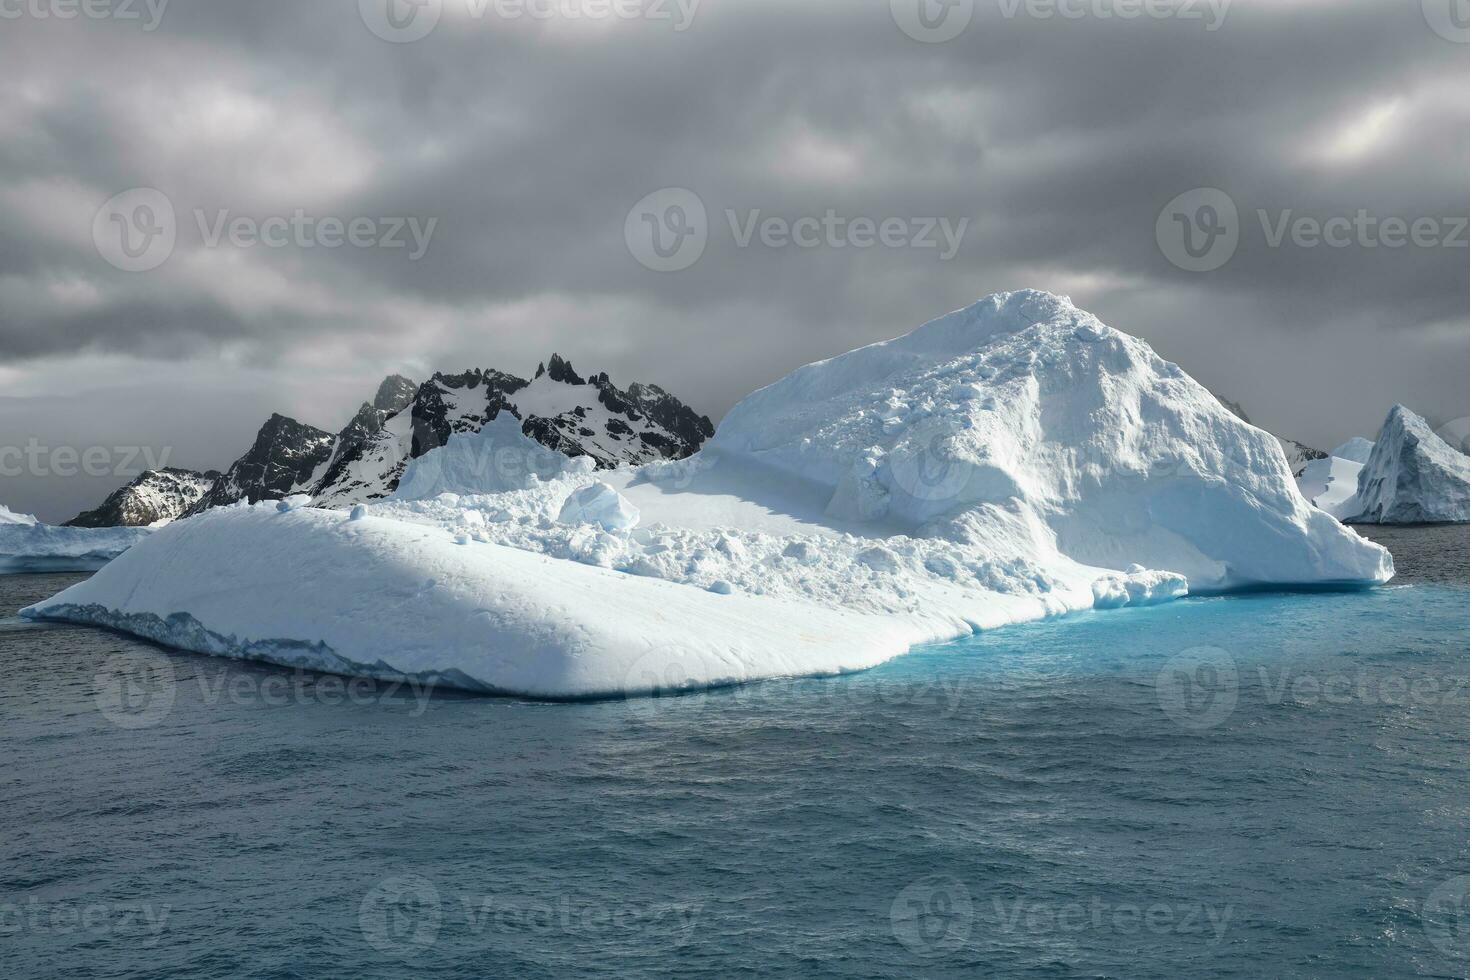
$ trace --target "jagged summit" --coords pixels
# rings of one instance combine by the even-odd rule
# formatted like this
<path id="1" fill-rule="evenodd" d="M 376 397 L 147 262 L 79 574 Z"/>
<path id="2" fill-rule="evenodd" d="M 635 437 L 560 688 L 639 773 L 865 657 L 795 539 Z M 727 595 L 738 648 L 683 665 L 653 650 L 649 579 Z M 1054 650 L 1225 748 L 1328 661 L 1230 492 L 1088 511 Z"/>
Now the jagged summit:
<path id="1" fill-rule="evenodd" d="M 334 441 L 332 434 L 277 413 L 262 426 L 250 450 L 235 463 L 184 516 L 192 516 L 214 507 L 224 506 L 245 500 L 251 503 L 285 497 L 310 484 L 316 471 L 329 461 Z"/>
<path id="2" fill-rule="evenodd" d="M 589 456 L 599 468 L 685 458 L 695 452 L 714 432 L 713 424 L 658 386 L 635 384 L 625 391 L 616 387 L 605 372 L 584 379 L 566 358 L 557 353 L 539 365 L 531 381 L 495 369 L 473 369 L 458 374 L 438 373 L 418 388 L 410 405 L 383 421 L 378 430 L 361 440 L 339 439 L 339 448 L 328 470 L 311 490 L 318 506 L 339 507 L 383 498 L 394 492 L 408 462 L 444 446 L 453 434 L 479 432 L 490 420 L 507 411 L 521 421 L 523 433 L 545 447 L 572 457 Z"/>

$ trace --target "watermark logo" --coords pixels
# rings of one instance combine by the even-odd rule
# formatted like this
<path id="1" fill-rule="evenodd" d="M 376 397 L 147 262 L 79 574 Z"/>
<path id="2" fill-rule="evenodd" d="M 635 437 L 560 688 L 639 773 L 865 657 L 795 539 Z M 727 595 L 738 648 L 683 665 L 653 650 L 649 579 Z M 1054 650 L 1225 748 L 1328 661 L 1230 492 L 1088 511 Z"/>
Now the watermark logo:
<path id="1" fill-rule="evenodd" d="M 678 647 L 660 646 L 647 651 L 632 662 L 624 674 L 622 692 L 631 716 L 645 723 L 650 722 L 672 707 L 703 707 L 707 697 L 708 679 L 697 675 L 688 662 L 692 651 Z"/>
<path id="2" fill-rule="evenodd" d="M 1062 19 L 1067 20 L 1095 19 L 1103 21 L 1116 20 L 1129 21 L 1139 19 L 1193 21 L 1201 22 L 1206 32 L 1213 33 L 1223 25 L 1233 0 L 999 0 L 1002 14 L 1006 19 L 1013 19 L 1021 15 L 1038 20 Z"/>
<path id="3" fill-rule="evenodd" d="M 1439 885 L 1430 893 L 1423 905 L 1421 920 L 1426 936 L 1434 947 L 1446 956 L 1459 959 L 1470 957 L 1470 876 L 1458 876 Z"/>
<path id="4" fill-rule="evenodd" d="M 931 876 L 907 886 L 895 898 L 890 909 L 890 921 L 894 937 L 909 951 L 921 957 L 930 958 L 942 956 L 963 948 L 970 938 L 974 925 L 974 908 L 970 892 L 962 882 L 946 876 Z"/>
<path id="5" fill-rule="evenodd" d="M 172 661 L 164 656 L 147 656 L 130 653 L 111 656 L 93 676 L 94 702 L 99 711 L 108 721 L 125 730 L 138 730 L 155 726 L 163 721 L 172 710 L 176 698 L 177 682 Z"/>
<path id="6" fill-rule="evenodd" d="M 662 22 L 670 23 L 676 33 L 683 33 L 692 27 L 701 0 L 463 0 L 463 15 L 467 20 L 480 21 L 490 18 L 507 22 L 526 20 L 545 22 L 556 20 L 571 22 L 608 20 Z M 445 0 L 359 0 L 359 13 L 363 22 L 375 36 L 392 43 L 411 43 L 425 38 L 436 29 L 443 15 Z"/>
<path id="7" fill-rule="evenodd" d="M 243 250 L 258 248 L 337 249 L 342 247 L 405 250 L 409 261 L 417 261 L 425 255 L 440 221 L 437 217 L 422 219 L 416 216 L 316 216 L 299 207 L 291 213 L 260 217 L 235 214 L 228 208 L 212 209 L 194 208 L 191 215 L 202 247 L 212 249 L 227 246 Z M 125 272 L 146 272 L 158 268 L 174 253 L 181 231 L 173 202 L 163 193 L 153 188 L 139 188 L 119 193 L 104 204 L 93 218 L 93 241 L 100 256 L 111 265 Z"/>
<path id="8" fill-rule="evenodd" d="M 433 882 L 420 875 L 405 875 L 385 879 L 369 891 L 360 904 L 358 919 L 359 927 L 364 937 L 373 948 L 386 955 L 398 958 L 409 959 L 433 946 L 437 941 L 443 919 L 443 911 L 439 892 Z"/>
<path id="9" fill-rule="evenodd" d="M 610 901 L 602 897 L 568 894 L 544 895 L 478 894 L 439 889 L 434 882 L 420 875 L 404 875 L 387 878 L 372 888 L 359 905 L 359 928 L 364 938 L 375 950 L 397 959 L 410 960 L 435 945 L 446 922 L 453 922 L 457 936 L 466 935 L 491 943 L 501 936 L 549 935 L 606 939 L 617 936 L 679 948 L 688 945 L 694 938 L 703 907 L 701 903 L 638 904 Z"/>
<path id="10" fill-rule="evenodd" d="M 0 446 L 0 476 L 10 477 L 69 478 L 81 475 L 97 478 L 109 476 L 135 480 L 146 472 L 164 469 L 173 450 L 169 446 L 157 452 L 153 447 L 49 446 L 32 437 L 24 446 Z"/>
<path id="11" fill-rule="evenodd" d="M 896 24 L 907 36 L 919 42 L 935 44 L 951 41 L 963 34 L 972 21 L 975 11 L 975 0 L 890 0 L 891 13 Z"/>
<path id="12" fill-rule="evenodd" d="M 936 433 L 897 457 L 890 470 L 894 482 L 901 491 L 917 501 L 930 502 L 956 500 L 969 481 L 972 466 L 957 454 L 954 433 Z"/>
<path id="13" fill-rule="evenodd" d="M 683 188 L 666 188 L 651 193 L 638 202 L 628 214 L 624 228 L 625 241 L 630 252 L 640 264 L 654 272 L 678 272 L 692 267 L 703 255 L 709 240 L 709 223 L 705 206 L 698 194 Z"/>
<path id="14" fill-rule="evenodd" d="M 359 0 L 358 5 L 362 21 L 372 33 L 381 39 L 393 43 L 410 43 L 427 37 L 436 27 L 443 12 L 443 0 Z"/>
<path id="15" fill-rule="evenodd" d="M 830 208 L 820 215 L 785 216 L 765 214 L 760 208 L 742 210 L 727 208 L 723 212 L 734 247 L 744 250 L 756 245 L 773 250 L 867 250 L 873 248 L 935 250 L 940 261 L 950 261 L 958 254 L 969 228 L 971 218 L 845 216 Z M 713 232 L 704 200 L 690 190 L 669 187 L 644 197 L 627 215 L 624 231 L 626 246 L 637 261 L 654 272 L 677 272 L 690 268 L 703 256 Z"/>
<path id="16" fill-rule="evenodd" d="M 142 29 L 146 34 L 155 31 L 161 22 L 170 0 L 0 0 L 0 20 L 18 20 L 24 18 L 69 21 L 80 17 L 91 20 L 142 21 Z"/>
<path id="17" fill-rule="evenodd" d="M 1431 29 L 1441 37 L 1452 42 L 1465 44 L 1470 42 L 1470 0 L 1422 0 L 1423 12 L 1426 20 Z"/>
<path id="18" fill-rule="evenodd" d="M 1156 224 L 1156 240 L 1163 255 L 1175 266 L 1186 271 L 1200 273 L 1218 270 L 1230 261 L 1239 246 L 1241 229 L 1237 207 L 1231 196 L 1216 188 L 1199 188 L 1181 194 L 1168 203 L 1158 216 Z"/>
<path id="19" fill-rule="evenodd" d="M 1233 714 L 1239 699 L 1239 674 L 1234 658 L 1226 651 L 1213 647 L 1200 647 L 1187 650 L 1170 659 L 1156 676 L 1155 687 L 1157 698 L 1166 715 L 1181 727 L 1194 731 L 1203 731 L 1220 726 Z"/>
<path id="20" fill-rule="evenodd" d="M 1212 948 L 1223 942 L 1235 910 L 1232 905 L 1212 906 L 1206 904 L 1157 902 L 1147 905 L 1128 902 L 1114 902 L 1095 895 L 1090 900 L 1061 903 L 1035 902 L 1020 897 L 1007 903 L 998 898 L 992 900 L 992 910 L 1001 932 L 1008 934 L 1024 933 L 1035 936 L 1056 934 L 1071 935 L 1103 932 L 1126 936 L 1143 934 L 1174 937 L 1203 937 Z"/>
<path id="21" fill-rule="evenodd" d="M 152 188 L 135 188 L 117 194 L 104 203 L 95 215 L 92 229 L 94 245 L 103 259 L 120 270 L 127 272 L 145 272 L 158 268 L 173 254 L 177 237 L 177 224 L 173 203 L 162 192 Z"/>
<path id="22" fill-rule="evenodd" d="M 35 936 L 89 936 L 123 939 L 152 946 L 166 929 L 173 906 L 142 902 L 107 903 L 99 902 L 82 905 L 73 903 L 45 903 L 31 899 L 23 903 L 11 902 L 0 903 L 0 936 L 30 935 Z"/>
<path id="23" fill-rule="evenodd" d="M 1306 250 L 1327 249 L 1470 249 L 1470 216 L 1380 216 L 1363 207 L 1353 213 L 1318 216 L 1300 213 L 1291 208 L 1272 210 L 1257 207 L 1254 212 L 1264 247 L 1274 250 L 1290 247 Z M 1214 272 L 1233 259 L 1245 232 L 1235 200 L 1216 188 L 1199 188 L 1178 196 L 1165 207 L 1156 221 L 1156 238 L 1163 255 L 1178 268 L 1191 272 Z"/>

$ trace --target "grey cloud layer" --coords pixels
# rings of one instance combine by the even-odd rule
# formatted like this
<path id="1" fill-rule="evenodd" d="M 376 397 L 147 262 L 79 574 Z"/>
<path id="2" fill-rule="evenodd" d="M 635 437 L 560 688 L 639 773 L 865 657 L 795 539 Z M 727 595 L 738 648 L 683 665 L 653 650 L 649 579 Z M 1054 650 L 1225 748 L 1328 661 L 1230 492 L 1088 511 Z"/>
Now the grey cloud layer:
<path id="1" fill-rule="evenodd" d="M 227 352 L 278 377 L 283 405 L 328 358 L 363 382 L 409 362 L 423 369 L 485 363 L 525 371 L 554 347 L 598 368 L 667 383 L 718 416 L 740 395 L 801 362 L 894 334 L 994 289 L 1037 286 L 1067 293 L 1251 407 L 1266 424 L 1319 443 L 1370 431 L 1396 397 L 1439 415 L 1468 414 L 1465 249 L 1270 247 L 1255 212 L 1412 218 L 1470 213 L 1462 172 L 1470 141 L 1470 50 L 1431 31 L 1418 4 L 1235 1 L 1217 31 L 1182 19 L 1007 16 L 1000 0 L 977 0 L 974 22 L 955 41 L 923 45 L 898 30 L 888 0 L 791 3 L 703 0 L 685 32 L 666 22 L 472 19 L 452 0 L 434 33 L 416 44 L 387 44 L 365 29 L 356 2 L 175 2 L 151 34 L 125 22 L 23 18 L 0 22 L 0 59 L 16 97 L 0 110 L 0 349 L 7 367 L 65 380 L 65 357 L 80 351 L 134 361 L 140 386 Z M 192 212 L 439 219 L 423 259 L 380 248 L 203 249 Z M 971 222 L 953 262 L 922 249 L 738 248 L 724 211 L 767 216 L 938 217 Z M 158 271 L 130 275 L 99 260 L 90 225 L 100 203 L 136 185 L 162 189 L 179 209 L 179 247 Z M 1242 244 L 1226 267 L 1200 276 L 1170 266 L 1154 240 L 1155 217 L 1174 195 L 1202 185 L 1222 188 L 1240 205 Z M 630 206 L 660 187 L 689 187 L 708 205 L 712 231 L 705 255 L 688 271 L 657 275 L 636 263 L 622 237 Z M 352 406 L 332 401 L 313 422 L 334 425 Z M 240 414 L 238 442 L 260 420 Z"/>

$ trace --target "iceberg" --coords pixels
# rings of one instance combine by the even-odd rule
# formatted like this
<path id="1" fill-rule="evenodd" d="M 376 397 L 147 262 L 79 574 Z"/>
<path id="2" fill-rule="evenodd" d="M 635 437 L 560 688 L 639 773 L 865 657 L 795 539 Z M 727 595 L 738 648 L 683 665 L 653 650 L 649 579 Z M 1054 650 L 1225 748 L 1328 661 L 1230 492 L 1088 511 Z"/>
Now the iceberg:
<path id="1" fill-rule="evenodd" d="M 18 515 L 0 505 L 0 574 L 94 571 L 101 568 L 151 533 L 150 528 L 77 528 L 46 525 L 27 515 Z"/>
<path id="2" fill-rule="evenodd" d="M 15 525 L 32 526 L 38 523 L 37 519 L 31 515 L 17 513 L 0 503 L 0 527 L 8 525 Z"/>
<path id="3" fill-rule="evenodd" d="M 1358 478 L 1356 494 L 1346 521 L 1369 524 L 1417 524 L 1470 522 L 1470 458 L 1446 442 L 1424 419 L 1401 404 L 1392 408 L 1376 444 Z"/>
<path id="4" fill-rule="evenodd" d="M 197 652 L 384 678 L 408 678 L 477 690 L 555 699 L 647 694 L 791 676 L 825 676 L 869 668 L 910 648 L 1016 622 L 1265 585 L 1367 587 L 1392 578 L 1392 557 L 1302 498 L 1278 441 L 1235 417 L 1181 369 L 1057 295 L 1025 290 L 993 296 L 899 338 L 808 366 L 741 401 L 701 452 L 690 459 L 594 472 L 569 460 L 506 480 L 494 464 L 501 433 L 455 440 L 415 461 L 433 475 L 422 483 L 409 472 L 397 496 L 344 514 L 310 507 L 238 506 L 165 527 L 88 580 L 23 611 L 29 617 L 101 624 Z"/>

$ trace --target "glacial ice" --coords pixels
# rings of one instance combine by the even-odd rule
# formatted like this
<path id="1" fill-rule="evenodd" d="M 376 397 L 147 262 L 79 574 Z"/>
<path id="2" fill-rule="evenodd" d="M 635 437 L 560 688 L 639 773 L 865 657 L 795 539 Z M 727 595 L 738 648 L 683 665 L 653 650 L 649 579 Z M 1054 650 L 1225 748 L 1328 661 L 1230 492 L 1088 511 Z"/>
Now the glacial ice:
<path id="1" fill-rule="evenodd" d="M 185 649 L 381 677 L 412 677 L 476 689 L 552 698 L 648 693 L 796 675 L 827 675 L 868 668 L 914 646 L 1020 621 L 1266 584 L 1368 586 L 1392 578 L 1389 553 L 1309 505 L 1297 490 L 1277 440 L 1237 419 L 1182 370 L 1058 296 L 1028 291 L 993 296 L 897 339 L 802 368 L 737 405 L 702 453 L 688 460 L 594 473 L 579 460 L 525 458 L 508 422 L 488 427 L 489 439 L 457 438 L 414 463 L 395 497 L 349 515 L 310 508 L 236 507 L 170 525 L 79 585 L 24 611 L 27 616 L 103 623 Z"/>
<path id="2" fill-rule="evenodd" d="M 1424 418 L 1400 404 L 1392 409 L 1370 456 L 1359 475 L 1355 498 L 1343 519 L 1359 523 L 1398 524 L 1470 522 L 1470 458 L 1439 436 Z"/>
<path id="3" fill-rule="evenodd" d="M 88 571 L 99 569 L 153 532 L 152 528 L 74 528 L 50 526 L 0 507 L 0 560 L 0 574 Z"/>

